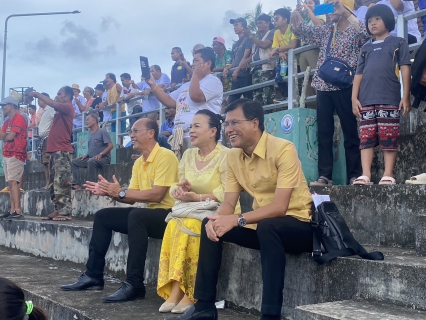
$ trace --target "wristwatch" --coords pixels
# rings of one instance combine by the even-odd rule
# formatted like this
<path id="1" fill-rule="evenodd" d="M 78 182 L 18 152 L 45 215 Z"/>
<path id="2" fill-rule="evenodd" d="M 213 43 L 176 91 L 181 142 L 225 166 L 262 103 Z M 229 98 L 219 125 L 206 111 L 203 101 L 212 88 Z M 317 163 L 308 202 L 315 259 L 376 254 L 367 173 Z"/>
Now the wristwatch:
<path id="1" fill-rule="evenodd" d="M 242 227 L 246 226 L 247 223 L 246 220 L 242 214 L 239 214 L 238 217 L 238 224 L 241 228 Z"/>
<path id="2" fill-rule="evenodd" d="M 126 196 L 126 190 L 127 189 L 123 188 L 122 189 L 119 193 L 119 198 L 122 199 Z"/>

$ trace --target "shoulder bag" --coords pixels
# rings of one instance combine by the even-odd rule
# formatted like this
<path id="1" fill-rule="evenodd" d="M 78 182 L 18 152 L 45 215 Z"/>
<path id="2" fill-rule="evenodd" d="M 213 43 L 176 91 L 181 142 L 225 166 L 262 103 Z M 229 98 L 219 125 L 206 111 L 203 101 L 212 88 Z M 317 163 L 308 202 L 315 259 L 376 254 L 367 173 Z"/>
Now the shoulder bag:
<path id="1" fill-rule="evenodd" d="M 344 61 L 340 59 L 329 55 L 331 43 L 333 38 L 333 31 L 332 31 L 329 39 L 325 55 L 325 60 L 319 68 L 318 76 L 326 82 L 341 89 L 345 89 L 350 87 L 353 83 L 355 74 L 354 70 Z"/>
<path id="2" fill-rule="evenodd" d="M 201 221 L 208 216 L 213 216 L 220 205 L 220 203 L 214 200 L 206 199 L 205 201 L 197 202 L 191 202 L 177 201 L 171 210 L 173 210 L 166 216 L 165 222 L 168 222 L 173 219 L 176 223 L 179 230 L 189 235 L 193 236 L 200 237 L 200 234 L 195 233 L 185 227 L 184 222 L 180 219 L 189 218 L 196 219 Z"/>
<path id="3" fill-rule="evenodd" d="M 319 264 L 324 264 L 338 257 L 344 257 L 357 255 L 364 259 L 373 260 L 384 260 L 384 255 L 380 252 L 377 251 L 368 253 L 363 246 L 356 241 L 334 202 L 330 201 L 323 201 L 313 212 L 311 224 L 313 228 L 313 250 L 312 254 L 313 260 Z"/>

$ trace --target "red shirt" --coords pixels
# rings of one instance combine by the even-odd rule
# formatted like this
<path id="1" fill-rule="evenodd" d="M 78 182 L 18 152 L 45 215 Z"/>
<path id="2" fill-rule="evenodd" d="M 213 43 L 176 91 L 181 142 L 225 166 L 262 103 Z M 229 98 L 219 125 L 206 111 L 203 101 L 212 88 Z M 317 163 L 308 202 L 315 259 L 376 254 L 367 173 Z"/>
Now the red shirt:
<path id="1" fill-rule="evenodd" d="M 16 132 L 15 138 L 11 141 L 4 141 L 3 156 L 8 158 L 15 157 L 20 161 L 25 162 L 27 155 L 27 125 L 26 121 L 22 115 L 18 111 L 11 119 L 7 119 L 4 123 L 2 127 L 2 132 L 5 133 L 9 130 L 11 132 Z"/>
<path id="2" fill-rule="evenodd" d="M 74 151 L 71 144 L 71 138 L 73 126 L 74 108 L 71 102 L 67 103 L 60 103 L 54 108 L 56 112 L 54 116 L 50 130 L 47 141 L 47 147 L 46 151 L 49 153 L 60 151 L 68 152 L 72 152 Z"/>

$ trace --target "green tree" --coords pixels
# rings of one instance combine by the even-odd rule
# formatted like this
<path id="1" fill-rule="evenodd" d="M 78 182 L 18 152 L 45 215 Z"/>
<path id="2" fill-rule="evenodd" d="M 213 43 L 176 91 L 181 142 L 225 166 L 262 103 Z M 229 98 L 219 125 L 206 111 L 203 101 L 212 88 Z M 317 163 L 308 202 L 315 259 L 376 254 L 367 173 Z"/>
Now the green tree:
<path id="1" fill-rule="evenodd" d="M 263 14 L 263 5 L 260 1 L 259 3 L 257 3 L 254 9 L 246 12 L 244 16 L 244 17 L 247 21 L 248 25 L 248 27 L 252 32 L 256 32 L 257 30 L 257 18 L 262 12 Z M 272 16 L 272 12 L 267 13 Z"/>

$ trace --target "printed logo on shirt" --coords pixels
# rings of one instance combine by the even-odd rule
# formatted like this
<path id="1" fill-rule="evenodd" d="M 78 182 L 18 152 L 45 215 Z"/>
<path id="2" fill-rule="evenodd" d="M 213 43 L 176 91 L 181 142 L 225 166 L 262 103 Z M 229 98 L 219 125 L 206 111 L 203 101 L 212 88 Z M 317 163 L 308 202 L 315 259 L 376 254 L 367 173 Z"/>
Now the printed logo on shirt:
<path id="1" fill-rule="evenodd" d="M 188 104 L 186 103 L 187 97 L 189 93 L 189 90 L 183 90 L 181 94 L 178 98 L 177 101 L 177 105 L 176 118 L 181 118 L 179 117 L 183 114 L 182 113 L 190 112 L 190 108 Z"/>
<path id="2" fill-rule="evenodd" d="M 374 51 L 382 50 L 382 48 L 374 48 Z"/>
<path id="3" fill-rule="evenodd" d="M 182 66 L 178 66 L 177 69 L 178 70 L 182 70 L 183 67 Z"/>

